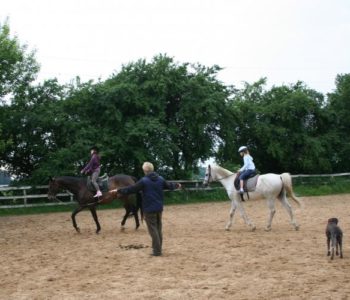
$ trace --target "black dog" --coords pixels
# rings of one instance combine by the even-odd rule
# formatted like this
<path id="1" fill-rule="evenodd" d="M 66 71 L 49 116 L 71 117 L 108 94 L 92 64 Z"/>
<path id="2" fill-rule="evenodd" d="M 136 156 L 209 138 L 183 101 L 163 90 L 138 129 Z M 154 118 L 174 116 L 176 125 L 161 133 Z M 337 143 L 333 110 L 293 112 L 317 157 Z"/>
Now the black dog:
<path id="1" fill-rule="evenodd" d="M 339 245 L 340 257 L 341 258 L 343 258 L 342 247 L 342 238 L 343 234 L 342 231 L 338 225 L 338 219 L 336 218 L 330 218 L 329 220 L 328 218 L 328 223 L 326 228 L 327 244 L 327 250 L 328 248 L 327 256 L 331 256 L 331 259 L 335 258 L 334 257 L 334 250 L 336 247 L 336 255 L 338 255 L 338 247 Z"/>

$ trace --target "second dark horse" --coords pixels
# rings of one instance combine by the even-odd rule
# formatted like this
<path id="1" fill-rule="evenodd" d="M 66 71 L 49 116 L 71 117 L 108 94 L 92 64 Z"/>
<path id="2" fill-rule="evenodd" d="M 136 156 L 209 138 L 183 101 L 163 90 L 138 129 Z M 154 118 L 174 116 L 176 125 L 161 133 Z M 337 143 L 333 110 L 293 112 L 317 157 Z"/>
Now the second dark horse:
<path id="1" fill-rule="evenodd" d="M 70 191 L 75 197 L 78 203 L 78 207 L 72 212 L 72 219 L 73 225 L 77 232 L 81 232 L 76 222 L 76 215 L 85 208 L 89 209 L 97 226 L 96 233 L 98 233 L 102 229 L 98 220 L 96 209 L 97 205 L 109 203 L 116 199 L 121 200 L 126 211 L 121 224 L 123 227 L 129 215 L 134 215 L 137 230 L 140 224 L 138 214 L 139 209 L 142 217 L 142 198 L 141 194 L 136 194 L 136 201 L 132 197 L 119 195 L 116 197 L 116 193 L 104 193 L 99 202 L 96 198 L 93 197 L 93 192 L 88 189 L 87 184 L 87 178 L 68 176 L 62 176 L 54 178 L 50 177 L 48 195 L 49 200 L 57 200 L 56 196 L 59 191 L 64 189 Z M 108 178 L 108 190 L 111 190 L 132 185 L 136 182 L 135 178 L 129 175 L 120 174 Z"/>

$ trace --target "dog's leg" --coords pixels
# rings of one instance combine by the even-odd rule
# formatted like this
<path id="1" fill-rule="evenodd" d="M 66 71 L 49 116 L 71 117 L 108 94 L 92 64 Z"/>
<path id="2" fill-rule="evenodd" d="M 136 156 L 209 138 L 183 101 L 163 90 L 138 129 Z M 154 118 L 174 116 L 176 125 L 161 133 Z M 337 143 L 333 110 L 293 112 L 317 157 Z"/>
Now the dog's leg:
<path id="1" fill-rule="evenodd" d="M 338 248 L 339 242 L 337 237 L 336 246 L 336 256 L 340 255 L 339 254 L 339 249 Z"/>
<path id="2" fill-rule="evenodd" d="M 331 231 L 331 260 L 335 259 L 334 258 L 334 255 L 335 249 L 337 246 L 337 237 L 335 235 L 334 231 L 335 230 Z"/>
<path id="3" fill-rule="evenodd" d="M 330 256 L 330 237 L 327 233 L 327 256 Z"/>
<path id="4" fill-rule="evenodd" d="M 343 258 L 342 245 L 342 237 L 340 237 L 339 240 L 339 246 L 340 254 L 340 258 Z"/>

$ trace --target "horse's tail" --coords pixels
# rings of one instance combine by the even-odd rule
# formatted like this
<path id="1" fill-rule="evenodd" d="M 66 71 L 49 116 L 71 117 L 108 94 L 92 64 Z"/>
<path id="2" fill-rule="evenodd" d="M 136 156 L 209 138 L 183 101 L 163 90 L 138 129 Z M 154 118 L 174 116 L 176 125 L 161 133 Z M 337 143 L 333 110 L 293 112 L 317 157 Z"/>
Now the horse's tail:
<path id="1" fill-rule="evenodd" d="M 143 222 L 144 218 L 143 210 L 142 205 L 143 196 L 142 195 L 142 191 L 141 193 L 140 191 L 136 193 L 136 207 L 137 211 L 140 210 L 141 218 L 141 222 Z"/>
<path id="2" fill-rule="evenodd" d="M 293 191 L 292 182 L 292 178 L 290 174 L 288 173 L 283 173 L 281 174 L 280 175 L 281 179 L 283 184 L 283 186 L 286 191 L 288 196 L 291 197 L 301 208 L 302 204 L 301 201 L 296 196 Z"/>

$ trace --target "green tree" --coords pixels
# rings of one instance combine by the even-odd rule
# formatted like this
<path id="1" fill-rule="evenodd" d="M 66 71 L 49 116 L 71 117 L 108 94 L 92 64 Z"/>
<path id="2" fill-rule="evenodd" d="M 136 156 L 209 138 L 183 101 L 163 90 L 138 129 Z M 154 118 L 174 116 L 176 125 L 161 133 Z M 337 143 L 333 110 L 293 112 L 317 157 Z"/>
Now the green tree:
<path id="1" fill-rule="evenodd" d="M 27 45 L 21 45 L 17 37 L 10 37 L 10 28 L 7 22 L 3 24 L 0 23 L 0 102 L 10 101 L 14 94 L 24 94 L 27 88 L 36 78 L 39 69 L 39 65 L 35 59 L 35 51 L 28 51 Z"/>
<path id="2" fill-rule="evenodd" d="M 324 109 L 325 104 L 323 95 L 313 90 L 309 89 L 301 82 L 288 86 L 273 87 L 268 92 L 265 88 L 266 78 L 252 84 L 248 84 L 241 90 L 236 93 L 232 103 L 232 107 L 236 121 L 234 129 L 235 135 L 229 147 L 234 149 L 231 161 L 240 160 L 236 149 L 241 145 L 246 145 L 250 148 L 260 172 L 279 172 L 288 171 L 294 173 L 303 172 L 307 173 L 331 171 L 331 165 L 328 158 L 327 114 Z"/>
<path id="3" fill-rule="evenodd" d="M 104 82 L 81 84 L 71 88 L 66 99 L 57 103 L 60 107 L 56 115 L 58 119 L 52 126 L 58 127 L 61 131 L 60 139 L 52 128 L 52 134 L 56 150 L 51 152 L 41 164 L 41 169 L 49 170 L 54 161 L 56 172 L 66 174 L 78 171 L 88 158 L 88 150 L 93 144 L 100 147 L 103 167 L 103 171 L 110 174 L 122 172 L 137 176 L 141 175 L 141 163 L 146 160 L 153 161 L 160 172 L 178 178 L 187 178 L 196 168 L 200 159 L 204 160 L 211 156 L 216 142 L 216 136 L 226 104 L 226 99 L 230 91 L 214 77 L 220 69 L 218 66 L 208 67 L 197 65 L 175 63 L 172 58 L 160 54 L 149 63 L 143 60 L 123 66 L 122 70 Z M 66 118 L 59 118 L 60 114 Z"/>
<path id="4" fill-rule="evenodd" d="M 26 45 L 21 45 L 17 37 L 11 37 L 10 32 L 10 28 L 6 20 L 2 25 L 0 22 L 0 134 L 0 161 L 2 166 L 11 167 L 10 161 L 3 159 L 8 148 L 14 145 L 16 141 L 12 139 L 11 134 L 8 134 L 8 127 L 18 125 L 16 124 L 12 124 L 10 106 L 14 99 L 20 95 L 25 95 L 31 83 L 36 77 L 39 70 L 39 66 L 34 57 L 35 53 L 34 51 L 29 52 Z M 14 156 L 14 152 L 9 152 L 8 156 Z M 21 129 L 19 126 L 17 130 Z"/>
<path id="5" fill-rule="evenodd" d="M 335 171 L 340 172 L 348 171 L 350 168 L 350 140 L 349 136 L 350 128 L 350 122 L 349 118 L 350 110 L 350 74 L 338 74 L 335 81 L 336 85 L 336 88 L 334 92 L 328 94 L 328 98 L 329 102 L 327 107 L 331 116 L 331 133 L 332 139 L 330 139 L 329 144 L 331 149 L 329 157 Z"/>
<path id="6" fill-rule="evenodd" d="M 55 128 L 58 125 L 54 122 L 57 115 L 57 108 L 56 103 L 63 94 L 63 88 L 54 80 L 50 81 L 46 81 L 42 84 L 27 87 L 25 96 L 21 96 L 15 95 L 11 105 L 3 105 L 1 108 L 1 117 L 6 117 L 6 127 L 3 128 L 2 133 L 4 140 L 8 141 L 0 155 L 1 164 L 6 165 L 9 171 L 20 178 L 27 178 L 32 175 L 34 171 L 40 167 L 40 163 L 44 160 L 48 153 L 56 149 Z"/>

